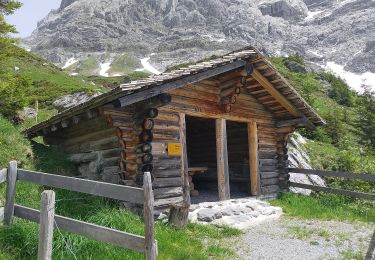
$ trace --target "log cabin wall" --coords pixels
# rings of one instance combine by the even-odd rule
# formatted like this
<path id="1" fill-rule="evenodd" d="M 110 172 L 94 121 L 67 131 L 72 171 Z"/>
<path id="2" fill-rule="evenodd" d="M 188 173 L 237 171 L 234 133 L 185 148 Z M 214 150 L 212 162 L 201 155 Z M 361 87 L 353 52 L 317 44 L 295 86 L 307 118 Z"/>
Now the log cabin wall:
<path id="1" fill-rule="evenodd" d="M 254 97 L 250 94 L 246 88 L 241 87 L 239 93 L 237 93 L 235 102 L 230 104 L 230 108 L 226 112 L 226 108 L 221 101 L 228 96 L 223 96 L 223 90 L 219 86 L 225 86 L 228 88 L 240 86 L 241 77 L 236 77 L 236 73 L 230 75 L 224 75 L 215 79 L 204 80 L 195 84 L 190 84 L 179 89 L 168 92 L 172 95 L 172 102 L 163 108 L 163 110 L 185 113 L 190 116 L 209 118 L 223 118 L 237 122 L 243 122 L 256 121 L 258 125 L 258 157 L 261 194 L 274 194 L 280 191 L 279 182 L 279 162 L 276 131 L 278 130 L 275 126 L 276 120 L 271 112 Z M 228 128 L 228 137 L 236 135 L 235 131 L 240 132 L 245 141 L 240 144 L 236 139 L 228 138 L 228 154 L 230 165 L 229 163 L 230 172 L 232 172 L 232 178 L 235 177 L 234 173 L 244 172 L 242 177 L 249 178 L 243 168 L 246 161 L 245 157 L 248 156 L 247 131 L 245 127 L 239 129 L 241 130 Z M 203 163 L 202 159 L 198 160 L 193 158 L 194 163 Z M 214 160 L 210 160 L 204 164 L 212 164 Z M 238 158 L 238 151 L 244 151 Z M 207 157 L 212 159 L 211 156 Z"/>
<path id="2" fill-rule="evenodd" d="M 249 196 L 250 194 L 249 156 L 249 150 L 248 135 L 247 124 L 230 121 L 228 121 L 227 124 L 228 159 L 229 163 L 229 172 L 231 188 L 231 191 L 239 191 L 246 192 Z"/>
<path id="3" fill-rule="evenodd" d="M 261 186 L 261 191 L 264 195 L 276 193 L 280 191 L 279 182 L 279 178 L 280 172 L 278 166 L 279 166 L 279 162 L 277 142 L 277 129 L 274 125 L 270 124 L 258 124 L 258 131 L 259 155 L 258 153 L 259 161 L 259 167 Z"/>
<path id="4" fill-rule="evenodd" d="M 169 110 L 161 107 L 157 116 L 154 121 L 152 148 L 153 162 L 153 169 L 152 173 L 153 179 L 153 185 L 155 200 L 155 206 L 156 210 L 161 210 L 173 205 L 182 205 L 183 199 L 183 195 L 181 171 L 181 156 L 177 155 L 168 155 L 168 143 L 180 143 L 179 128 L 179 121 L 180 119 L 178 113 Z"/>
<path id="5" fill-rule="evenodd" d="M 75 164 L 82 177 L 90 179 L 114 183 L 119 183 L 119 175 L 120 171 L 119 164 L 121 150 L 118 139 L 116 135 L 116 129 L 107 120 L 106 115 L 96 110 L 90 119 L 84 116 L 74 118 L 69 124 L 50 132 L 44 136 L 45 143 L 61 146 L 65 152 L 69 155 L 69 159 Z"/>

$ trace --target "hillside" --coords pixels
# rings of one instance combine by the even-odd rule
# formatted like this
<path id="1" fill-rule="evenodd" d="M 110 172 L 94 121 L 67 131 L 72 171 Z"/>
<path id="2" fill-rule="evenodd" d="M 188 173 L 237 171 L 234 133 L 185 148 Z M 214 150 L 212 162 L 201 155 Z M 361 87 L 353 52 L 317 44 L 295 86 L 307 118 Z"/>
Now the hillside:
<path id="1" fill-rule="evenodd" d="M 67 69 L 71 73 L 114 75 L 125 73 L 129 70 L 153 70 L 152 66 L 161 71 L 174 64 L 201 59 L 212 54 L 222 54 L 249 45 L 255 46 L 267 55 L 290 55 L 298 53 L 317 69 L 330 69 L 345 76 L 352 71 L 351 85 L 358 89 L 362 78 L 368 78 L 368 84 L 373 84 L 371 79 L 375 78 L 375 67 L 373 61 L 375 57 L 374 31 L 375 25 L 373 17 L 375 2 L 370 0 L 348 0 L 344 1 L 328 0 L 257 0 L 253 1 L 215 0 L 210 1 L 194 0 L 179 1 L 175 0 L 149 0 L 141 2 L 134 0 L 125 1 L 121 0 L 62 0 L 59 8 L 52 11 L 38 23 L 38 27 L 31 36 L 23 41 L 26 46 L 56 64 Z"/>

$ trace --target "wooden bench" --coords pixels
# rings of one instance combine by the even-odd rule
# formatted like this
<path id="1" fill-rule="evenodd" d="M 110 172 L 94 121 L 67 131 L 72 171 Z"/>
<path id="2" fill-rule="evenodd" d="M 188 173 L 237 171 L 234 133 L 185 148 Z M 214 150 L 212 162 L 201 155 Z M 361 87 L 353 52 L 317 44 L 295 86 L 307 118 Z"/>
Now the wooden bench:
<path id="1" fill-rule="evenodd" d="M 195 189 L 195 187 L 192 179 L 195 174 L 202 174 L 208 171 L 208 167 L 189 167 L 188 169 L 189 179 L 190 195 L 193 197 L 199 196 L 199 191 Z"/>

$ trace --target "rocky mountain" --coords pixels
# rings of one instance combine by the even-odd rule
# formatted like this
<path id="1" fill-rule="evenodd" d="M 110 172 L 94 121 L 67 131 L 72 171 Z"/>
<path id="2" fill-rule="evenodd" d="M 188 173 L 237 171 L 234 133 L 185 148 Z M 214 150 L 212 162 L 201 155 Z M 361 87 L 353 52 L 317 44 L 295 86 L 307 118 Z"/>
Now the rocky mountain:
<path id="1" fill-rule="evenodd" d="M 256 46 L 267 55 L 288 55 L 298 53 L 302 55 L 317 68 L 331 68 L 344 74 L 348 71 L 358 74 L 366 73 L 371 77 L 375 76 L 375 18 L 375 0 L 184 0 L 62 0 L 60 8 L 52 11 L 43 20 L 38 23 L 38 27 L 30 37 L 25 40 L 25 44 L 48 59 L 73 73 L 112 75 L 120 75 L 128 71 L 145 69 L 155 73 L 164 70 L 168 65 L 199 59 L 203 57 L 226 52 L 247 45 Z"/>

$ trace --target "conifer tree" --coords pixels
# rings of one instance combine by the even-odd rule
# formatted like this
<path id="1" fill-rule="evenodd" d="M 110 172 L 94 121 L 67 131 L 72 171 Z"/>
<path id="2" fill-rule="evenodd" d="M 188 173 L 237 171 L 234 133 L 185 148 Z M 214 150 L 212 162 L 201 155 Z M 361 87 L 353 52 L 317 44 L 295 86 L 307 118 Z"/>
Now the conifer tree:
<path id="1" fill-rule="evenodd" d="M 360 98 L 358 103 L 360 112 L 359 115 L 358 126 L 362 131 L 362 139 L 366 144 L 371 146 L 369 147 L 375 148 L 375 92 L 371 90 L 369 86 L 363 86 L 364 91 Z"/>

